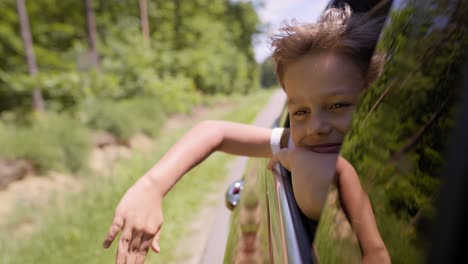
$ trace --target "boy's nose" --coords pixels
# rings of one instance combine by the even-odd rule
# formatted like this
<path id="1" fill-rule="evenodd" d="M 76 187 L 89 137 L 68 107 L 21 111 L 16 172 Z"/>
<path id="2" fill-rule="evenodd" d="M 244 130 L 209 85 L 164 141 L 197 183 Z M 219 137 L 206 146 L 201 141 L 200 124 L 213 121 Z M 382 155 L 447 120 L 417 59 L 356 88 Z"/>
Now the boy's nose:
<path id="1" fill-rule="evenodd" d="M 310 135 L 326 135 L 330 133 L 332 129 L 332 127 L 330 123 L 320 114 L 316 114 L 311 116 L 311 119 L 307 128 L 307 134 Z"/>

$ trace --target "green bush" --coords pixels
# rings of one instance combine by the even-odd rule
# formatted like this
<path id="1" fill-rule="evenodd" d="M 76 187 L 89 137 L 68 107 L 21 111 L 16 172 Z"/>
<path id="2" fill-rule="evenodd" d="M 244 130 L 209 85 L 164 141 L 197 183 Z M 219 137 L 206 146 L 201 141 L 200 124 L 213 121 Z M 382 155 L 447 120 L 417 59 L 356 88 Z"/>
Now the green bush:
<path id="1" fill-rule="evenodd" d="M 167 77 L 154 82 L 149 82 L 145 85 L 144 94 L 152 97 L 159 102 L 163 110 L 166 114 L 179 113 L 188 113 L 194 105 L 200 103 L 201 99 L 199 94 L 196 92 L 194 83 L 188 78 L 181 76 L 174 77 Z"/>
<path id="2" fill-rule="evenodd" d="M 0 110 L 7 110 L 11 109 L 20 110 L 24 112 L 30 111 L 31 107 L 31 94 L 33 89 L 40 88 L 44 97 L 46 110 L 59 111 L 66 111 L 72 112 L 77 105 L 82 101 L 90 97 L 120 98 L 126 95 L 126 89 L 122 88 L 120 83 L 121 79 L 118 75 L 111 73 L 106 73 L 95 71 L 86 72 L 66 71 L 61 72 L 41 72 L 33 76 L 25 74 L 8 74 L 0 72 L 0 81 L 4 82 L 8 90 L 11 98 L 17 104 L 11 105 L 5 104 L 5 108 Z M 0 99 L 0 106 L 2 101 Z"/>
<path id="3" fill-rule="evenodd" d="M 0 123 L 0 157 L 8 159 L 23 159 L 31 161 L 40 170 L 54 170 L 75 172 L 86 167 L 90 151 L 91 145 L 90 135 L 88 129 L 79 122 L 66 115 L 48 114 L 45 114 L 32 117 L 32 122 L 28 125 L 19 125 Z"/>
<path id="4" fill-rule="evenodd" d="M 254 90 L 259 87 L 259 82 L 258 77 L 259 69 L 258 65 L 250 63 L 247 58 L 243 55 L 234 47 L 230 47 L 227 45 L 223 45 L 215 50 L 203 48 L 182 50 L 175 55 L 171 66 L 176 70 L 191 78 L 195 83 L 197 90 L 210 94 L 222 93 L 226 94 L 239 93 L 246 93 Z"/>
<path id="5" fill-rule="evenodd" d="M 103 99 L 96 99 L 82 105 L 80 115 L 84 122 L 92 128 L 108 131 L 124 141 L 128 140 L 132 136 L 139 132 L 142 132 L 152 136 L 156 136 L 164 122 L 165 114 L 156 98 L 147 98 L 143 99 L 137 99 L 114 101 Z"/>

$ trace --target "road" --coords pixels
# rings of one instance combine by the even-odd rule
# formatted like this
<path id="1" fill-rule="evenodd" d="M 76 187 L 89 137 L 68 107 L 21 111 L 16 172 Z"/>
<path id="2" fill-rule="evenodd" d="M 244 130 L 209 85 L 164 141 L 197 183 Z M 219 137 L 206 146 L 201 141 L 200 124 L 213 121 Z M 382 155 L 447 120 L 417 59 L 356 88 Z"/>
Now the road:
<path id="1" fill-rule="evenodd" d="M 210 232 L 199 260 L 198 263 L 203 264 L 222 263 L 229 229 L 229 223 L 231 212 L 225 207 L 224 192 L 219 195 L 219 204 L 216 209 L 215 218 Z M 257 126 L 266 127 L 270 127 L 280 114 L 285 104 L 286 96 L 283 90 L 277 89 L 265 107 L 257 116 L 253 124 Z M 227 179 L 223 186 L 226 190 L 230 184 L 241 177 L 247 164 L 247 157 L 237 157 L 231 165 Z"/>

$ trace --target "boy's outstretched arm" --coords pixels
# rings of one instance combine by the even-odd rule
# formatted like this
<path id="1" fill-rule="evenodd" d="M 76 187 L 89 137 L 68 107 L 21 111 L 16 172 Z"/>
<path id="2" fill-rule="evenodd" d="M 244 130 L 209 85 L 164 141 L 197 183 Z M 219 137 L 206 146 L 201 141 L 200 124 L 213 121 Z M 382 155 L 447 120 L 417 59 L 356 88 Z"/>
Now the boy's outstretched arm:
<path id="1" fill-rule="evenodd" d="M 116 263 L 143 263 L 150 246 L 156 252 L 160 252 L 159 241 L 163 221 L 162 206 L 162 199 L 178 180 L 187 172 L 205 159 L 213 152 L 220 151 L 237 155 L 263 157 L 271 157 L 270 142 L 270 129 L 223 121 L 203 121 L 188 132 L 175 144 L 170 149 L 157 163 L 130 188 L 122 198 L 116 209 L 112 223 L 104 241 L 103 246 L 107 249 L 120 231 L 122 231 L 117 250 Z"/>
<path id="2" fill-rule="evenodd" d="M 339 193 L 340 200 L 344 211 L 351 225 L 357 236 L 360 245 L 363 258 L 363 263 L 391 263 L 390 258 L 387 250 L 377 228 L 372 208 L 368 196 L 361 186 L 358 176 L 354 168 L 347 160 L 340 156 L 339 155 L 337 162 L 337 176 L 336 183 Z"/>
<path id="3" fill-rule="evenodd" d="M 164 196 L 184 174 L 204 160 L 211 154 L 216 151 L 221 151 L 229 154 L 254 157 L 267 157 L 271 156 L 271 152 L 269 144 L 271 129 L 258 127 L 255 126 L 225 121 L 209 120 L 200 123 L 193 128 L 169 149 L 169 151 L 142 177 L 147 177 L 156 184 Z"/>

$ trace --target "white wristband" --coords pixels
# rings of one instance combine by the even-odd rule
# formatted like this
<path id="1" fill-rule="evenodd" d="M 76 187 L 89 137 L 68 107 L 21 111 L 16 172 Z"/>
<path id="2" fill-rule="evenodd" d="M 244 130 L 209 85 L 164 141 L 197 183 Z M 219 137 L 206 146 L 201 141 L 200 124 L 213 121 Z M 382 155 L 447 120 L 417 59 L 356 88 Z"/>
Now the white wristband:
<path id="1" fill-rule="evenodd" d="M 276 127 L 274 128 L 273 128 L 271 133 L 270 140 L 271 151 L 273 155 L 274 155 L 279 152 L 280 148 L 281 148 L 280 144 L 282 135 L 284 130 L 284 128 L 280 127 Z"/>

